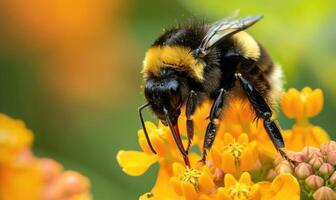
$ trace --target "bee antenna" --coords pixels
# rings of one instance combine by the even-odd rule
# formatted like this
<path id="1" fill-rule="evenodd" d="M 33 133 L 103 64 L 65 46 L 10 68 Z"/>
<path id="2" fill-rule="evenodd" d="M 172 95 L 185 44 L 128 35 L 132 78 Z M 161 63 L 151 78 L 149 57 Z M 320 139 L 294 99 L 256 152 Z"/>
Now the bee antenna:
<path id="1" fill-rule="evenodd" d="M 151 150 L 154 154 L 157 154 L 152 145 L 147 131 L 144 121 L 142 113 L 142 110 L 150 105 L 151 104 L 147 103 L 143 105 L 138 108 L 139 115 L 140 119 L 143 129 L 147 142 Z"/>

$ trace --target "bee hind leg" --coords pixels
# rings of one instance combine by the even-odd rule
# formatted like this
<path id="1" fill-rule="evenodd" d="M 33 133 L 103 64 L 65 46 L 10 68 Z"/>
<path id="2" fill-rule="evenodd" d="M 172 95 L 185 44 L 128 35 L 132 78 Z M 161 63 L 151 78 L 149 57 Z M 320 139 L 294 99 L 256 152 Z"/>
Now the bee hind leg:
<path id="1" fill-rule="evenodd" d="M 255 88 L 253 84 L 243 77 L 240 73 L 236 73 L 235 75 L 243 89 L 256 114 L 257 118 L 259 118 L 263 119 L 263 123 L 264 127 L 274 146 L 281 156 L 294 166 L 298 165 L 297 161 L 291 160 L 282 148 L 286 147 L 279 127 L 275 121 L 271 119 L 272 115 L 272 110 L 258 90 Z"/>
<path id="2" fill-rule="evenodd" d="M 215 138 L 218 128 L 223 107 L 225 99 L 225 95 L 226 93 L 224 89 L 222 89 L 224 88 L 220 89 L 217 97 L 212 106 L 209 117 L 210 121 L 207 127 L 204 139 L 202 157 L 201 162 L 205 163 L 206 159 L 207 151 L 210 150 L 211 147 L 215 139 Z"/>
<path id="3" fill-rule="evenodd" d="M 186 116 L 187 120 L 186 121 L 187 133 L 188 143 L 185 151 L 188 155 L 190 149 L 194 134 L 194 123 L 192 117 L 195 112 L 197 104 L 197 93 L 196 95 L 195 91 L 191 90 L 186 104 Z"/>

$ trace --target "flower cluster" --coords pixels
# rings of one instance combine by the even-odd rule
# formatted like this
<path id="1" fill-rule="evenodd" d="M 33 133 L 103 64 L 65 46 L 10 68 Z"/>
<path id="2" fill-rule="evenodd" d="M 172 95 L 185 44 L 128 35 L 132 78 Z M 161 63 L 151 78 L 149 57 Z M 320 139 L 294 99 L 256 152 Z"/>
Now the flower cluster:
<path id="1" fill-rule="evenodd" d="M 303 193 L 309 193 L 311 198 L 320 199 L 329 199 L 322 197 L 326 190 L 335 190 L 335 167 L 332 162 L 336 159 L 333 148 L 334 142 L 330 142 L 322 145 L 321 150 L 317 149 L 322 144 L 330 140 L 326 132 L 321 128 L 310 123 L 309 118 L 318 114 L 323 106 L 323 95 L 321 89 L 313 90 L 305 87 L 301 92 L 291 89 L 282 95 L 282 110 L 287 117 L 296 119 L 295 123 L 291 129 L 283 131 L 286 144 L 286 152 L 291 159 L 298 161 L 298 165 L 294 166 L 281 158 L 268 137 L 261 121 L 255 120 L 255 114 L 248 102 L 240 100 L 232 100 L 223 114 L 215 142 L 208 153 L 206 164 L 198 161 L 202 158 L 197 152 L 202 152 L 203 137 L 208 121 L 207 117 L 210 109 L 210 103 L 206 103 L 198 110 L 193 118 L 195 123 L 195 134 L 192 148 L 193 152 L 189 152 L 190 166 L 185 166 L 182 157 L 178 151 L 168 128 L 161 124 L 157 126 L 149 122 L 145 122 L 150 138 L 157 153 L 156 155 L 151 152 L 147 144 L 142 130 L 138 132 L 139 144 L 143 151 L 118 151 L 117 160 L 125 173 L 135 176 L 145 173 L 148 168 L 155 163 L 159 163 L 159 170 L 156 183 L 151 191 L 140 196 L 140 200 L 150 199 L 169 200 L 167 199 L 196 200 L 225 199 L 229 200 L 248 199 L 287 199 L 291 200 L 300 199 Z M 182 115 L 178 121 L 182 133 L 186 133 L 185 116 Z M 301 153 L 295 151 L 305 148 Z M 327 194 L 332 197 L 332 191 Z M 315 149 L 313 154 L 310 149 Z M 186 145 L 186 139 L 182 141 Z M 314 189 L 310 188 L 313 183 Z"/>
<path id="2" fill-rule="evenodd" d="M 91 199 L 89 190 L 90 186 L 89 180 L 85 177 L 74 171 L 64 171 L 62 166 L 58 163 L 51 159 L 45 158 L 39 158 L 33 155 L 31 148 L 33 140 L 33 134 L 30 130 L 26 128 L 24 123 L 19 120 L 15 120 L 5 115 L 0 114 L 0 199 L 5 200 L 21 199 L 32 200 L 40 199 L 45 200 L 58 200 L 62 199 L 77 200 L 87 200 Z"/>
<path id="3" fill-rule="evenodd" d="M 335 172 L 336 164 L 336 142 L 330 141 L 322 144 L 320 148 L 312 147 L 307 147 L 303 148 L 301 152 L 292 152 L 289 154 L 291 158 L 300 163 L 293 168 L 289 164 L 287 161 L 280 161 L 280 159 L 275 159 L 275 168 L 269 171 L 270 176 L 278 174 L 285 172 L 291 173 L 297 178 L 301 185 L 305 196 L 309 198 L 320 199 L 336 199 L 336 170 Z"/>

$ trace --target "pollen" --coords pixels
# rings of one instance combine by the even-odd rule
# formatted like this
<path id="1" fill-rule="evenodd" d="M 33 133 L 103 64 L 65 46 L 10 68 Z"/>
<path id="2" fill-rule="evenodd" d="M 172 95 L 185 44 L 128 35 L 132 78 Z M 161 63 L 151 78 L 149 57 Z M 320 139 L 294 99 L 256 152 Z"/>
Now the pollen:
<path id="1" fill-rule="evenodd" d="M 230 187 L 229 190 L 229 194 L 232 199 L 238 199 L 242 200 L 250 198 L 249 197 L 249 195 L 251 191 L 251 186 L 247 185 L 237 182 L 235 185 Z"/>
<path id="2" fill-rule="evenodd" d="M 183 174 L 181 180 L 182 178 L 182 181 L 190 183 L 196 188 L 198 187 L 199 179 L 201 175 L 201 172 L 193 168 L 186 167 L 186 168 Z"/>
<path id="3" fill-rule="evenodd" d="M 231 154 L 235 159 L 239 161 L 240 157 L 246 146 L 245 144 L 240 144 L 235 141 L 232 143 L 231 143 L 227 146 L 226 146 L 224 150 Z"/>

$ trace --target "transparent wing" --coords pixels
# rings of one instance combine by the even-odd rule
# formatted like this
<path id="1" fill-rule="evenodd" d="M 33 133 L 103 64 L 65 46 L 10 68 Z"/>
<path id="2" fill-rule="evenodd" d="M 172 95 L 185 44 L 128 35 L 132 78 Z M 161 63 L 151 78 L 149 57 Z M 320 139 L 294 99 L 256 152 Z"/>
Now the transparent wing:
<path id="1" fill-rule="evenodd" d="M 209 29 L 202 41 L 198 49 L 199 53 L 202 53 L 204 56 L 208 51 L 210 49 L 227 37 L 233 34 L 243 30 L 251 26 L 261 19 L 262 19 L 262 15 L 259 15 L 255 16 L 251 16 L 238 19 L 223 19 L 212 24 L 211 24 Z"/>

